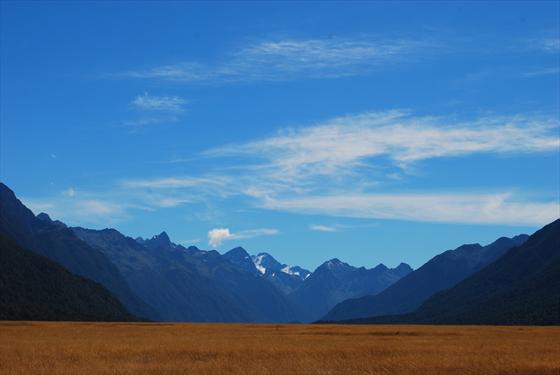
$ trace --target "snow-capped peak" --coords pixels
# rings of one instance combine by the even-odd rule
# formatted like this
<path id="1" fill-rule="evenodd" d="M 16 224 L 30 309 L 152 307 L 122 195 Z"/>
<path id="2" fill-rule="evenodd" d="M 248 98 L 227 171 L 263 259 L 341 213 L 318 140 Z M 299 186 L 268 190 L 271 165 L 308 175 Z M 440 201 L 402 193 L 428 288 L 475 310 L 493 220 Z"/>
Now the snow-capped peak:
<path id="1" fill-rule="evenodd" d="M 265 258 L 270 255 L 265 253 L 261 253 L 255 256 L 252 256 L 252 260 L 255 266 L 260 273 L 264 275 L 265 274 L 267 269 L 266 268 L 263 264 L 265 262 Z"/>

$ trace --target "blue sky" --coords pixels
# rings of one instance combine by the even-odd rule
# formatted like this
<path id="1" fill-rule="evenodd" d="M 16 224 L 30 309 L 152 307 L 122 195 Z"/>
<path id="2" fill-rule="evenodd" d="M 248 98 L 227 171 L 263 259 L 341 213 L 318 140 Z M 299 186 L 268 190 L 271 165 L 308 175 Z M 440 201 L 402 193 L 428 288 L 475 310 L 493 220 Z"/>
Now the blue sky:
<path id="1" fill-rule="evenodd" d="M 405 260 L 415 268 L 439 252 L 466 243 L 488 243 L 500 236 L 531 232 L 560 216 L 560 6 L 558 2 L 434 3 L 295 3 L 1 2 L 0 177 L 36 213 L 43 211 L 70 224 L 96 228 L 113 227 L 129 235 L 149 237 L 166 229 L 174 242 L 224 251 L 240 244 L 253 253 L 268 251 L 283 262 L 313 268 L 333 256 L 355 265 L 373 266 L 380 262 L 392 267 Z"/>

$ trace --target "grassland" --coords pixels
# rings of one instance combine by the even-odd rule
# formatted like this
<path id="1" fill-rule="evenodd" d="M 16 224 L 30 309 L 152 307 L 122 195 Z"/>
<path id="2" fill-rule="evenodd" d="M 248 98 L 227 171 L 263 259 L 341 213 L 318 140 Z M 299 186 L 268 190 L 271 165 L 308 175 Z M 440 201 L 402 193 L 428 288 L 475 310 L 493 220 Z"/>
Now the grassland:
<path id="1" fill-rule="evenodd" d="M 223 374 L 263 375 L 268 374 L 387 374 L 560 374 L 560 327 L 356 326 L 314 325 L 177 324 L 123 324 L 0 322 L 0 374 L 27 375 L 41 374 L 56 375 L 156 374 L 160 375 Z"/>

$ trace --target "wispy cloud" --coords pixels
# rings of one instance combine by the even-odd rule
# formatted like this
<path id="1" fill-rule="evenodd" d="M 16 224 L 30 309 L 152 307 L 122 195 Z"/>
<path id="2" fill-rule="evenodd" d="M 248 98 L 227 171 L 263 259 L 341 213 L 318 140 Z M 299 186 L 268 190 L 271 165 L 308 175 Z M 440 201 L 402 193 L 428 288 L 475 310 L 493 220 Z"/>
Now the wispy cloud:
<path id="1" fill-rule="evenodd" d="M 223 179 L 218 177 L 214 178 L 206 177 L 170 177 L 168 178 L 144 179 L 140 179 L 122 180 L 121 185 L 128 188 L 144 188 L 157 189 L 180 188 L 190 187 L 202 185 L 207 185 L 217 183 Z"/>
<path id="2" fill-rule="evenodd" d="M 545 38 L 540 40 L 537 44 L 540 48 L 548 52 L 556 53 L 560 51 L 560 38 L 556 37 L 551 37 L 553 38 Z"/>
<path id="3" fill-rule="evenodd" d="M 223 242 L 231 240 L 245 239 L 263 236 L 277 235 L 280 232 L 276 229 L 264 228 L 245 230 L 234 233 L 229 230 L 229 228 L 215 228 L 208 231 L 208 242 L 211 246 L 215 247 L 219 247 Z"/>
<path id="4" fill-rule="evenodd" d="M 338 227 L 336 226 L 330 226 L 317 224 L 313 224 L 308 228 L 312 231 L 323 232 L 334 232 L 338 231 Z"/>
<path id="5" fill-rule="evenodd" d="M 265 209 L 302 213 L 317 213 L 335 217 L 499 224 L 542 224 L 559 215 L 560 206 L 557 200 L 547 198 L 536 200 L 508 187 L 487 192 L 481 185 L 477 193 L 459 193 L 455 190 L 437 192 L 420 190 L 388 193 L 387 186 L 408 184 L 426 160 L 447 157 L 462 158 L 482 154 L 508 156 L 558 151 L 560 147 L 560 122 L 556 117 L 531 114 L 511 116 L 490 115 L 469 119 L 450 117 L 418 116 L 409 111 L 394 110 L 381 112 L 368 112 L 340 117 L 314 124 L 282 130 L 268 137 L 211 149 L 189 160 L 209 158 L 203 162 L 213 166 L 198 174 L 162 176 L 154 178 L 125 179 L 101 192 L 94 194 L 74 189 L 75 195 L 60 194 L 45 203 L 54 204 L 52 209 L 74 219 L 81 215 L 86 221 L 104 216 L 112 220 L 124 217 L 133 209 L 151 210 L 181 206 L 185 204 L 214 202 L 229 199 L 239 199 L 240 204 Z M 247 231 L 232 233 L 226 228 L 220 228 L 211 238 L 237 239 L 266 233 Z M 339 227 L 316 224 L 309 229 L 328 231 Z M 105 202 L 105 206 L 88 201 Z"/>
<path id="6" fill-rule="evenodd" d="M 76 189 L 75 189 L 71 187 L 61 192 L 62 195 L 69 197 L 74 197 L 77 193 Z"/>
<path id="7" fill-rule="evenodd" d="M 156 111 L 179 112 L 184 111 L 184 105 L 186 104 L 186 100 L 180 97 L 176 96 L 153 96 L 145 93 L 136 97 L 132 102 L 132 103 L 136 108 L 144 110 Z"/>
<path id="8" fill-rule="evenodd" d="M 434 42 L 405 39 L 381 39 L 360 37 L 354 38 L 305 39 L 288 39 L 258 42 L 239 49 L 225 56 L 219 61 L 213 63 L 190 61 L 121 73 L 120 76 L 132 78 L 169 80 L 183 82 L 210 82 L 269 81 L 289 80 L 297 77 L 318 78 L 332 78 L 364 74 L 381 66 L 416 59 L 427 54 L 437 46 Z"/>
<path id="9" fill-rule="evenodd" d="M 560 68 L 558 67 L 554 67 L 552 68 L 548 68 L 537 70 L 531 71 L 524 74 L 524 77 L 535 77 L 547 75 L 556 75 L 560 74 Z"/>
<path id="10" fill-rule="evenodd" d="M 70 225 L 80 225 L 87 224 L 104 226 L 108 223 L 115 223 L 124 220 L 127 216 L 127 210 L 133 207 L 130 202 L 119 202 L 104 198 L 91 198 L 93 197 L 81 198 L 62 194 L 56 197 L 38 199 L 34 198 L 23 198 L 24 204 L 32 210 L 36 214 L 42 212 L 46 212 L 54 219 L 61 220 Z"/>
<path id="11" fill-rule="evenodd" d="M 394 110 L 386 112 L 370 112 L 337 118 L 311 126 L 285 130 L 265 139 L 217 148 L 203 153 L 208 157 L 219 157 L 244 156 L 254 163 L 247 168 L 247 173 L 258 175 L 257 180 L 281 187 L 288 183 L 292 189 L 311 189 L 317 178 L 330 178 L 330 186 L 344 186 L 351 178 L 362 180 L 368 168 L 387 166 L 386 158 L 393 165 L 405 171 L 416 162 L 434 158 L 463 156 L 484 153 L 515 154 L 554 151 L 560 147 L 560 140 L 557 135 L 560 121 L 552 117 L 509 116 L 511 117 L 491 116 L 465 121 L 459 121 L 452 118 L 420 117 L 405 111 Z M 371 185 L 371 178 L 365 181 Z"/>
<path id="12" fill-rule="evenodd" d="M 459 194 L 447 192 L 436 194 L 420 191 L 404 194 L 385 194 L 372 177 L 393 181 L 395 172 L 374 174 L 375 170 L 400 170 L 399 176 L 409 173 L 416 163 L 429 159 L 445 157 L 465 157 L 482 153 L 508 155 L 557 151 L 560 147 L 560 122 L 553 117 L 530 115 L 506 116 L 489 116 L 466 120 L 459 120 L 449 117 L 414 116 L 411 112 L 395 110 L 384 112 L 371 112 L 335 118 L 318 124 L 283 130 L 267 138 L 213 149 L 202 153 L 205 158 L 224 158 L 225 163 L 238 163 L 225 170 L 213 169 L 213 176 L 175 177 L 124 182 L 124 186 L 131 188 L 146 188 L 163 190 L 182 189 L 225 197 L 238 195 L 250 198 L 255 206 L 260 208 L 347 217 L 502 224 L 543 223 L 558 211 L 558 204 L 553 201 L 533 202 L 505 191 L 489 194 Z M 337 228 L 317 225 L 309 229 L 327 231 Z"/>
<path id="13" fill-rule="evenodd" d="M 322 214 L 334 216 L 356 218 L 408 220 L 415 221 L 486 224 L 525 225 L 542 225 L 560 217 L 560 204 L 554 200 L 539 202 L 526 201 L 507 193 L 497 194 L 455 194 L 443 192 L 439 194 L 429 193 L 403 194 L 373 194 L 369 193 L 316 196 L 307 196 L 294 198 L 278 199 L 268 198 L 261 204 L 264 208 L 308 214 Z"/>

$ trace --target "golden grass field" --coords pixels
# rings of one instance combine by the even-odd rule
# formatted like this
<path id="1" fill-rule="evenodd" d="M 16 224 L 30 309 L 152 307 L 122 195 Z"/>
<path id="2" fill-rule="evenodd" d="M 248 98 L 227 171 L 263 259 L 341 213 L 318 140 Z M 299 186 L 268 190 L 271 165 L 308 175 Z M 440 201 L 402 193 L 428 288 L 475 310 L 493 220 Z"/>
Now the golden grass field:
<path id="1" fill-rule="evenodd" d="M 300 325 L 195 324 L 155 324 L 0 322 L 0 374 L 26 375 L 41 374 L 55 375 L 156 374 L 241 374 L 245 375 L 282 374 L 520 374 L 560 374 L 560 327 L 396 326 Z"/>

